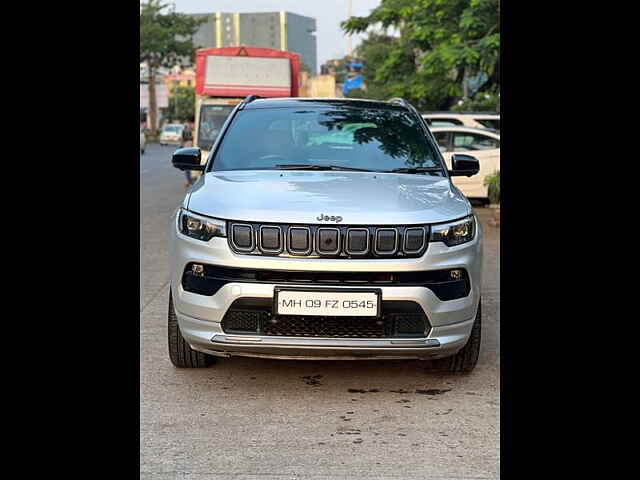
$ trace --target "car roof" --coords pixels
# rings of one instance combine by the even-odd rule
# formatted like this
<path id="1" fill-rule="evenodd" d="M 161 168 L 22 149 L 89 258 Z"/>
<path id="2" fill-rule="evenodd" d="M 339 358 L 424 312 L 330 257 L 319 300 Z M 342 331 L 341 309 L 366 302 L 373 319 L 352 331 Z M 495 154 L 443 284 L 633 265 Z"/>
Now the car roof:
<path id="1" fill-rule="evenodd" d="M 246 110 L 269 108 L 323 107 L 344 107 L 367 108 L 392 109 L 397 110 L 407 110 L 407 107 L 399 103 L 365 99 L 337 98 L 288 97 L 290 98 L 258 98 L 246 104 L 244 108 Z"/>
<path id="2" fill-rule="evenodd" d="M 462 126 L 438 126 L 436 127 L 428 127 L 433 132 L 446 131 L 474 133 L 483 134 L 491 136 L 500 139 L 500 134 L 496 130 Z"/>
<path id="3" fill-rule="evenodd" d="M 500 114 L 492 112 L 424 112 L 420 114 L 424 117 L 444 117 L 467 116 L 471 116 L 477 118 L 496 119 L 500 119 Z"/>

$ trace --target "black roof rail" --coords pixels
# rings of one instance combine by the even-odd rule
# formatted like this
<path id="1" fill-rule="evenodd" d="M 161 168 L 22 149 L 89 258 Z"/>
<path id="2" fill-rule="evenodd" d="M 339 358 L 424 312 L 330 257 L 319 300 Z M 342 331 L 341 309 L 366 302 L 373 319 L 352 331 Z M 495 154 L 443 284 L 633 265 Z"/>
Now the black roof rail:
<path id="1" fill-rule="evenodd" d="M 257 95 L 252 94 L 245 97 L 240 104 L 239 110 L 240 109 L 244 108 L 244 105 L 250 103 L 256 99 L 265 98 Z"/>
<path id="2" fill-rule="evenodd" d="M 400 104 L 408 108 L 409 107 L 409 103 L 404 99 L 399 97 L 394 97 L 387 101 L 390 103 Z"/>

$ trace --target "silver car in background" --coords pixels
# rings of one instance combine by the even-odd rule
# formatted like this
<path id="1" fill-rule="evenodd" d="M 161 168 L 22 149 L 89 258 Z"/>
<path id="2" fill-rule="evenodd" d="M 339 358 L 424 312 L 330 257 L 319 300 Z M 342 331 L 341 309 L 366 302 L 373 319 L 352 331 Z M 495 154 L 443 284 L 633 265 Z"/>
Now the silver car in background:
<path id="1" fill-rule="evenodd" d="M 203 171 L 170 222 L 170 250 L 171 272 L 168 318 L 169 356 L 176 367 L 206 367 L 217 357 L 244 356 L 286 359 L 430 359 L 451 371 L 472 371 L 479 356 L 481 324 L 482 230 L 469 202 L 451 182 L 451 176 L 471 176 L 478 172 L 478 161 L 467 155 L 453 155 L 451 170 L 447 168 L 433 136 L 414 108 L 399 98 L 388 102 L 347 99 L 257 99 L 249 97 L 235 108 L 211 149 L 207 164 L 202 166 L 198 147 L 176 150 L 172 162 L 178 169 Z"/>
<path id="2" fill-rule="evenodd" d="M 163 126 L 160 136 L 159 141 L 160 145 L 170 145 L 181 146 L 183 141 L 182 134 L 183 136 L 184 125 L 180 124 L 168 124 Z"/>

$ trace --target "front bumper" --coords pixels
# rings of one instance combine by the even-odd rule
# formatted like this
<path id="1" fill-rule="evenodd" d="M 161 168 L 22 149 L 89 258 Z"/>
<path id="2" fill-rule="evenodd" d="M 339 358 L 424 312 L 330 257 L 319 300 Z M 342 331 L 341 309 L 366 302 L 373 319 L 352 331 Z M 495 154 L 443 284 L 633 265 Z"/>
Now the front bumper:
<path id="1" fill-rule="evenodd" d="M 387 259 L 325 259 L 249 256 L 232 253 L 225 238 L 214 238 L 206 243 L 184 236 L 177 229 L 174 217 L 170 241 L 170 257 L 172 261 L 171 284 L 174 306 L 182 335 L 194 350 L 217 356 L 244 356 L 293 359 L 383 359 L 406 358 L 434 359 L 453 355 L 465 345 L 470 335 L 480 298 L 482 255 L 482 234 L 479 223 L 475 239 L 469 243 L 450 248 L 440 243 L 431 243 L 421 258 Z M 180 283 L 185 266 L 192 261 L 229 267 L 279 270 L 323 271 L 394 272 L 465 268 L 469 274 L 472 289 L 467 297 L 442 302 L 429 288 L 408 286 L 374 286 L 381 289 L 383 301 L 415 301 L 424 311 L 431 326 L 429 334 L 422 338 L 334 338 L 239 335 L 225 334 L 221 326 L 222 319 L 232 303 L 241 298 L 273 298 L 274 288 L 279 284 L 234 282 L 225 284 L 214 295 L 208 296 L 185 291 Z M 313 290 L 315 285 L 300 285 Z"/>

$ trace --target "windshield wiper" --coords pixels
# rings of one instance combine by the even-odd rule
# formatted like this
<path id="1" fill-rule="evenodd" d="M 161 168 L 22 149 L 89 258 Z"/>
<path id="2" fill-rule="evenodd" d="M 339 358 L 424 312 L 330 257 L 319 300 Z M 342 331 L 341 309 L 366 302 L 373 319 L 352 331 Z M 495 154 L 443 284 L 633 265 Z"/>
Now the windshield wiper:
<path id="1" fill-rule="evenodd" d="M 325 165 L 303 164 L 279 164 L 274 166 L 277 169 L 305 170 L 331 170 L 354 171 L 370 172 L 374 172 L 377 170 L 363 169 L 359 168 L 349 167 L 334 165 Z"/>
<path id="2" fill-rule="evenodd" d="M 427 172 L 440 172 L 443 170 L 438 167 L 415 167 L 411 168 L 398 168 L 387 171 L 390 173 L 407 173 L 411 174 Z"/>

